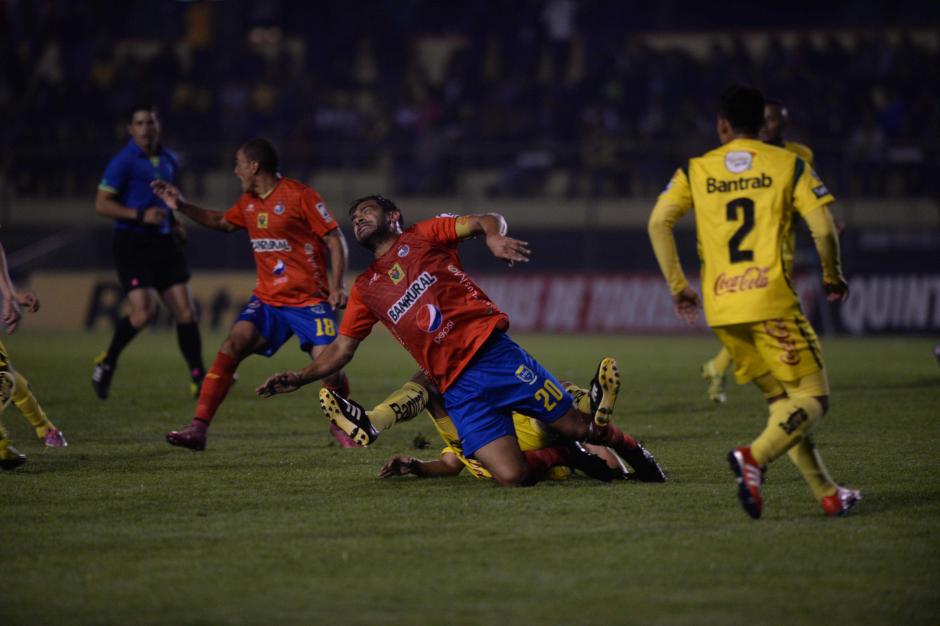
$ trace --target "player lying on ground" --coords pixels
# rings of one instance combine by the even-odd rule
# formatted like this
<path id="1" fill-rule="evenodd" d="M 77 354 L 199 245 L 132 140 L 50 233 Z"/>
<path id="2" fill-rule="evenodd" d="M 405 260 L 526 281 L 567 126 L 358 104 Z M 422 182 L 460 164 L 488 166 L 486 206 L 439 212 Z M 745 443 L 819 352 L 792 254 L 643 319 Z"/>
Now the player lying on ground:
<path id="1" fill-rule="evenodd" d="M 617 450 L 628 447 L 624 434 L 606 419 L 612 406 L 610 397 L 602 397 L 594 417 L 577 409 L 556 378 L 505 334 L 510 321 L 463 269 L 456 249 L 459 242 L 483 234 L 490 252 L 497 258 L 511 263 L 528 261 L 529 251 L 526 243 L 506 236 L 505 220 L 495 214 L 437 218 L 420 222 L 402 232 L 402 213 L 394 203 L 381 196 L 370 196 L 354 201 L 349 212 L 357 241 L 372 251 L 376 261 L 356 279 L 337 340 L 312 363 L 300 371 L 275 374 L 256 389 L 262 397 L 294 391 L 345 366 L 379 320 L 408 351 L 444 398 L 445 407 L 460 435 L 466 456 L 477 459 L 501 485 L 530 485 L 538 478 L 530 475 L 516 439 L 511 414 L 515 410 L 545 422 L 570 440 L 609 446 Z M 609 381 L 601 380 L 602 390 L 607 391 Z"/>
<path id="2" fill-rule="evenodd" d="M 33 426 L 37 436 L 42 440 L 47 447 L 64 447 L 68 445 L 63 435 L 50 421 L 38 403 L 26 379 L 17 371 L 13 369 L 5 346 L 0 341 L 0 415 L 12 401 Z M 17 328 L 22 315 L 21 306 L 31 312 L 38 312 L 40 305 L 39 299 L 34 292 L 18 293 L 9 276 L 5 251 L 0 243 L 0 297 L 2 297 L 2 310 L 3 322 L 7 334 L 12 334 Z M 0 423 L 0 469 L 11 470 L 21 466 L 28 459 L 14 447 L 1 421 Z"/>
<path id="3" fill-rule="evenodd" d="M 829 386 L 817 336 L 802 312 L 791 282 L 791 268 L 783 257 L 784 242 L 796 213 L 809 225 L 823 267 L 823 286 L 830 303 L 848 298 L 848 286 L 841 273 L 838 238 L 828 206 L 835 200 L 816 173 L 795 153 L 757 140 L 764 116 L 764 96 L 754 87 L 734 86 L 723 93 L 716 127 L 722 145 L 678 169 L 656 203 L 649 221 L 649 232 L 657 259 L 672 293 L 677 315 L 691 323 L 697 318 L 701 302 L 682 272 L 673 234 L 674 223 L 693 207 L 701 260 L 705 316 L 709 325 L 733 357 L 737 383 L 756 382 L 770 407 L 766 428 L 750 445 L 732 449 L 727 456 L 738 483 L 740 503 L 754 519 L 762 513 L 762 485 L 767 465 L 786 453 L 794 463 L 828 516 L 843 515 L 860 500 L 860 492 L 839 486 L 830 477 L 815 448 L 811 433 L 828 409 Z"/>
<path id="4" fill-rule="evenodd" d="M 193 420 L 183 430 L 167 432 L 166 441 L 173 445 L 200 451 L 205 449 L 208 427 L 231 386 L 239 363 L 252 354 L 271 356 L 296 333 L 301 349 L 315 359 L 336 337 L 336 318 L 334 310 L 345 306 L 347 297 L 343 283 L 347 257 L 345 238 L 317 192 L 304 184 L 281 176 L 278 171 L 279 157 L 272 144 L 265 139 L 251 139 L 236 151 L 234 172 L 241 184 L 243 193 L 235 205 L 225 212 L 205 209 L 187 202 L 176 187 L 165 181 L 153 181 L 153 191 L 171 208 L 179 211 L 205 227 L 226 233 L 247 229 L 251 241 L 257 273 L 257 286 L 220 348 L 204 382 Z M 324 378 L 324 384 L 346 397 L 349 393 L 349 382 L 340 368 Z M 356 445 L 338 430 L 335 436 L 346 446 Z M 330 260 L 330 270 L 327 274 L 327 255 Z"/>
<path id="5" fill-rule="evenodd" d="M 409 420 L 426 408 L 437 431 L 447 446 L 438 460 L 425 462 L 407 457 L 408 463 L 395 462 L 393 457 L 382 471 L 390 475 L 412 473 L 424 476 L 444 476 L 457 475 L 465 465 L 477 478 L 493 478 L 479 463 L 465 457 L 458 432 L 446 410 L 443 398 L 426 376 L 419 372 L 407 383 L 370 411 L 366 411 L 357 403 L 324 389 L 320 393 L 320 402 L 326 416 L 364 446 L 374 442 L 380 433 L 398 423 Z M 550 467 L 574 466 L 591 476 L 603 480 L 626 477 L 627 470 L 621 458 L 604 446 L 584 445 L 585 450 L 604 459 L 608 467 L 598 473 L 584 457 L 579 445 L 574 445 L 543 426 L 539 421 L 517 412 L 512 412 L 515 434 L 531 474 L 542 476 Z M 594 416 L 602 393 L 601 378 L 608 377 L 607 394 L 612 406 L 619 391 L 620 379 L 616 361 L 608 356 L 600 362 L 588 391 L 563 381 L 563 387 L 581 411 Z M 631 447 L 625 451 L 625 456 L 636 471 L 631 477 L 650 482 L 662 482 L 666 476 L 653 458 L 637 441 L 625 434 L 624 439 Z M 558 453 L 540 451 L 560 446 Z M 579 463 L 586 465 L 578 468 Z"/>

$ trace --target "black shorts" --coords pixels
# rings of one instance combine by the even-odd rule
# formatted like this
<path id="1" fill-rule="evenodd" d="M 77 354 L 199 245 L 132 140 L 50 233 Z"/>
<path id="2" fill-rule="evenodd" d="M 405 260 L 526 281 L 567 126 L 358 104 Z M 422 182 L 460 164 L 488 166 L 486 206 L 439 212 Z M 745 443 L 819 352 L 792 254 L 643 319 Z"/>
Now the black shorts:
<path id="1" fill-rule="evenodd" d="M 187 283 L 191 277 L 182 249 L 172 236 L 124 231 L 116 231 L 113 243 L 113 251 L 120 284 L 125 293 L 138 288 L 153 288 L 161 293 L 173 285 Z"/>

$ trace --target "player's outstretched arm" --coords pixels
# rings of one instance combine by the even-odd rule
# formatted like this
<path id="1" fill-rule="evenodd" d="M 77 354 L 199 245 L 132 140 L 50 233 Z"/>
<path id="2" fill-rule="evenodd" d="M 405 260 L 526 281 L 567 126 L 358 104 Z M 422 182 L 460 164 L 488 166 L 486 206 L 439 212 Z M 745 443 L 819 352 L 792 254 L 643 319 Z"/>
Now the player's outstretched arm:
<path id="1" fill-rule="evenodd" d="M 446 477 L 459 475 L 463 468 L 463 464 L 456 455 L 448 452 L 442 455 L 439 459 L 428 461 L 423 461 L 410 456 L 402 455 L 396 455 L 390 458 L 379 471 L 378 478 L 385 478 L 411 474 L 421 477 Z"/>
<path id="2" fill-rule="evenodd" d="M 299 371 L 283 372 L 272 375 L 261 385 L 256 388 L 256 394 L 264 398 L 268 398 L 275 395 L 292 392 L 307 384 L 311 383 L 326 377 L 342 369 L 353 357 L 360 341 L 339 333 L 335 340 L 313 361 L 306 367 Z"/>
<path id="3" fill-rule="evenodd" d="M 493 213 L 465 216 L 463 223 L 458 220 L 458 234 L 464 237 L 470 237 L 480 235 L 485 235 L 488 248 L 495 257 L 506 262 L 510 265 L 517 262 L 528 262 L 531 253 L 527 242 L 519 240 L 506 236 L 507 230 L 507 223 L 501 215 Z"/>
<path id="4" fill-rule="evenodd" d="M 169 207 L 182 213 L 197 223 L 207 228 L 224 232 L 233 232 L 239 228 L 224 219 L 224 212 L 205 209 L 187 202 L 178 187 L 166 181 L 155 180 L 151 182 L 151 187 L 155 194 Z"/>

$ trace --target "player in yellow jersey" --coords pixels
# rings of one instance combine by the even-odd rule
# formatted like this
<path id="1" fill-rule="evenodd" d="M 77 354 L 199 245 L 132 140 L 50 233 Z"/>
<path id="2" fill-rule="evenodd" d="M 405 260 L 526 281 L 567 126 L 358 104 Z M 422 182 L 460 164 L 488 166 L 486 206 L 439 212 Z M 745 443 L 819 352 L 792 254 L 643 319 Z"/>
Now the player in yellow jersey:
<path id="1" fill-rule="evenodd" d="M 761 137 L 766 143 L 781 147 L 794 153 L 805 161 L 810 168 L 814 167 L 812 150 L 806 145 L 795 142 L 785 141 L 783 134 L 789 123 L 789 114 L 785 105 L 779 100 L 766 99 L 764 109 L 764 123 L 761 133 Z M 722 347 L 717 355 L 704 364 L 701 369 L 702 376 L 707 384 L 707 395 L 710 400 L 719 403 L 723 403 L 727 400 L 724 388 L 726 373 L 731 363 L 731 357 L 727 348 Z M 788 242 L 788 259 L 792 259 L 792 255 L 795 244 L 795 229 L 792 229 Z"/>
<path id="2" fill-rule="evenodd" d="M 789 279 L 791 268 L 784 253 L 794 215 L 798 214 L 807 222 L 822 263 L 824 288 L 830 302 L 847 299 L 849 288 L 841 273 L 837 234 L 828 206 L 835 198 L 804 160 L 791 152 L 762 142 L 757 137 L 763 123 L 764 97 L 754 87 L 734 86 L 723 92 L 716 128 L 722 145 L 678 169 L 656 203 L 649 221 L 649 232 L 657 259 L 669 286 L 678 315 L 691 323 L 696 319 L 701 302 L 682 272 L 672 231 L 676 221 L 694 206 L 706 320 L 733 358 L 737 383 L 755 382 L 770 405 L 766 429 L 749 445 L 733 449 L 727 456 L 739 486 L 738 495 L 743 507 L 755 519 L 762 513 L 762 485 L 767 465 L 787 452 L 828 515 L 843 515 L 862 498 L 859 492 L 837 485 L 830 477 L 813 445 L 812 431 L 827 410 L 829 389 L 818 340 L 802 311 Z"/>
<path id="3" fill-rule="evenodd" d="M 48 447 L 65 447 L 67 443 L 63 435 L 48 419 L 33 395 L 26 379 L 12 367 L 5 346 L 0 341 L 0 413 L 13 401 L 35 428 L 37 434 Z M 32 312 L 38 311 L 39 301 L 34 292 L 18 293 L 9 277 L 5 252 L 0 243 L 0 297 L 2 297 L 2 308 L 3 322 L 7 333 L 12 334 L 16 329 L 21 318 L 21 306 Z M 1 422 L 0 424 L 0 469 L 11 470 L 23 465 L 27 458 L 15 448 Z"/>

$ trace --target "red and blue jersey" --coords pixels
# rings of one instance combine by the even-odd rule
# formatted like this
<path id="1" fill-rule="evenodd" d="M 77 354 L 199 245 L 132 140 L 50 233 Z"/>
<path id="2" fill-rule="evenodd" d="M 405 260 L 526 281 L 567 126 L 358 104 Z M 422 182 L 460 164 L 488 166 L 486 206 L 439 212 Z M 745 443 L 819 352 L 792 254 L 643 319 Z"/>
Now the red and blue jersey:
<path id="1" fill-rule="evenodd" d="M 387 253 L 377 259 L 355 281 L 340 329 L 341 334 L 360 340 L 368 336 L 376 322 L 382 322 L 411 355 L 442 392 L 454 382 L 495 329 L 506 330 L 509 325 L 509 317 L 497 307 L 463 269 L 456 248 L 460 240 L 456 217 L 439 217 L 418 223 L 406 230 Z"/>

